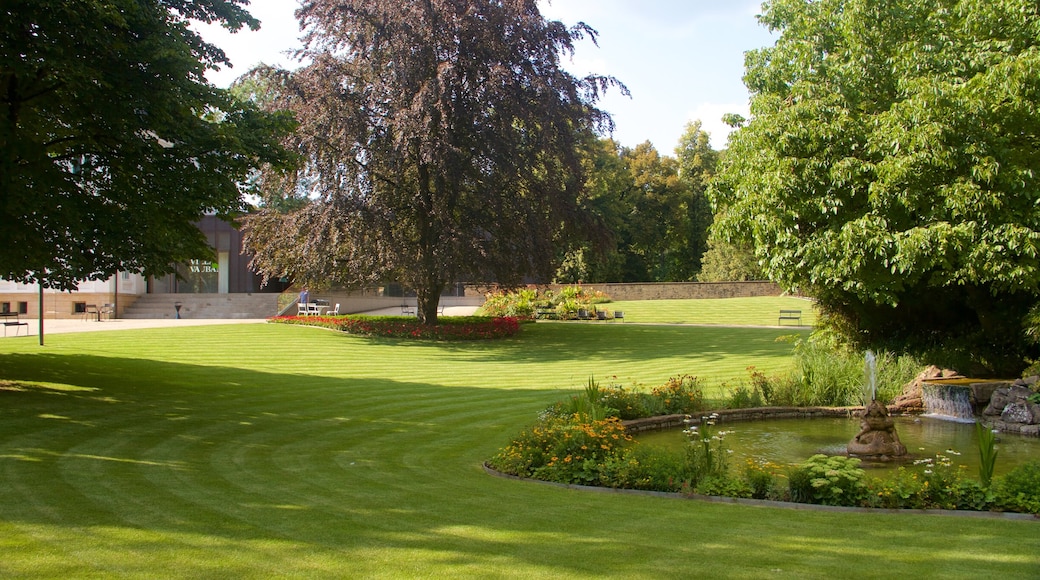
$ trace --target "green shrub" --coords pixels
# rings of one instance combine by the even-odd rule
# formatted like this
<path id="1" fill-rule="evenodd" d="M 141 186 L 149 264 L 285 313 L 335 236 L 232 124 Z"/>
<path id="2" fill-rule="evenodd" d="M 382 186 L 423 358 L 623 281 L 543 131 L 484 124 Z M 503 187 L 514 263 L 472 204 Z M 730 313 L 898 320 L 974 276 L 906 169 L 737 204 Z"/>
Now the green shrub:
<path id="1" fill-rule="evenodd" d="M 634 390 L 628 390 L 619 385 L 609 385 L 601 389 L 601 395 L 602 405 L 617 410 L 617 416 L 623 420 L 628 420 L 653 416 L 658 414 L 647 393 L 641 393 Z"/>
<path id="2" fill-rule="evenodd" d="M 697 475 L 686 454 L 650 446 L 635 444 L 618 457 L 610 458 L 601 465 L 600 474 L 602 484 L 609 487 L 670 492 L 675 492 L 685 488 L 689 488 L 696 479 Z"/>
<path id="3" fill-rule="evenodd" d="M 783 491 L 780 487 L 780 477 L 779 472 L 782 466 L 769 462 L 761 462 L 748 458 L 743 471 L 743 480 L 750 491 L 750 497 L 757 499 L 783 499 Z"/>
<path id="4" fill-rule="evenodd" d="M 485 301 L 479 310 L 479 314 L 486 316 L 509 316 L 521 318 L 530 318 L 534 317 L 538 300 L 538 291 L 528 288 L 524 288 L 513 291 L 489 293 L 486 297 Z"/>
<path id="5" fill-rule="evenodd" d="M 864 480 L 865 472 L 859 465 L 861 460 L 842 456 L 829 456 L 818 454 L 792 470 L 789 476 L 790 495 L 794 501 L 814 504 L 856 506 L 866 500 L 868 490 Z"/>
<path id="6" fill-rule="evenodd" d="M 590 290 L 579 286 L 565 286 L 554 292 L 550 290 L 539 291 L 533 288 L 526 288 L 489 294 L 478 314 L 490 316 L 510 316 L 522 318 L 534 318 L 539 310 L 551 310 L 557 318 L 574 318 L 580 309 L 593 311 L 595 304 L 610 302 L 610 297 L 603 292 Z"/>
<path id="7" fill-rule="evenodd" d="M 986 510 L 992 505 L 993 495 L 976 480 L 967 477 L 963 469 L 952 467 L 948 459 L 940 453 L 934 457 L 916 461 L 913 467 L 901 467 L 893 477 L 868 480 L 867 504 L 871 507 L 898 509 L 941 509 Z"/>
<path id="8" fill-rule="evenodd" d="M 757 388 L 740 385 L 730 391 L 730 394 L 726 401 L 726 407 L 736 409 L 760 407 L 764 405 L 764 400 L 761 393 Z"/>
<path id="9" fill-rule="evenodd" d="M 696 377 L 689 375 L 681 375 L 669 379 L 665 384 L 652 389 L 651 395 L 660 400 L 663 414 L 694 414 L 703 411 L 706 407 L 704 395 Z"/>
<path id="10" fill-rule="evenodd" d="M 1017 466 L 999 480 L 997 487 L 995 504 L 1002 509 L 1012 511 L 1027 513 L 1040 514 L 1040 461 L 1031 461 Z"/>
<path id="11" fill-rule="evenodd" d="M 671 378 L 664 384 L 651 388 L 649 392 L 637 390 L 639 386 L 628 389 L 616 384 L 608 385 L 600 389 L 600 399 L 603 406 L 614 410 L 620 419 L 627 420 L 671 414 L 696 414 L 704 411 L 707 405 L 701 388 L 696 377 L 683 375 Z"/>
<path id="12" fill-rule="evenodd" d="M 539 422 L 521 433 L 501 451 L 487 462 L 491 467 L 504 473 L 562 483 L 597 484 L 599 480 L 599 466 L 611 458 L 616 458 L 631 438 L 617 419 L 613 418 L 585 422 L 577 416 L 544 415 Z"/>
<path id="13" fill-rule="evenodd" d="M 712 496 L 740 498 L 751 498 L 753 494 L 753 490 L 745 480 L 730 477 L 727 475 L 717 475 L 703 478 L 698 482 L 695 488 L 696 493 Z"/>

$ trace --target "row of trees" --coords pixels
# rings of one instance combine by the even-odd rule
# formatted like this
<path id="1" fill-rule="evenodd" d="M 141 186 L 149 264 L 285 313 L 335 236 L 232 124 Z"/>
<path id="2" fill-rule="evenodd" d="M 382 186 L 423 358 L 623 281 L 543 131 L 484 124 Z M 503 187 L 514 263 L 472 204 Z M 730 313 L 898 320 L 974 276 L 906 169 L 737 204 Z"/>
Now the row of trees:
<path id="1" fill-rule="evenodd" d="M 676 158 L 661 155 L 648 141 L 634 148 L 622 147 L 610 139 L 598 139 L 586 149 L 584 164 L 587 176 L 582 204 L 606 235 L 597 246 L 594 240 L 585 240 L 568 250 L 556 275 L 556 281 L 562 283 L 592 282 L 693 281 L 700 269 L 701 257 L 706 248 L 707 230 L 711 223 L 711 212 L 705 193 L 707 184 L 714 172 L 717 154 L 708 143 L 708 137 L 698 122 L 688 125 Z"/>

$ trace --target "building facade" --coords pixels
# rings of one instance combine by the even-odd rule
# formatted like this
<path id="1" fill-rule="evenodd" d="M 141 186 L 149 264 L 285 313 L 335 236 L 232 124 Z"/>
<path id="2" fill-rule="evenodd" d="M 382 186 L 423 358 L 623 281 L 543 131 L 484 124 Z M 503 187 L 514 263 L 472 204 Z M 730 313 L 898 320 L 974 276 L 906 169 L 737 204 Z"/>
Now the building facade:
<path id="1" fill-rule="evenodd" d="M 0 311 L 17 312 L 28 318 L 37 318 L 41 312 L 40 303 L 42 298 L 44 318 L 62 318 L 90 317 L 107 306 L 117 318 L 143 294 L 217 294 L 282 292 L 288 285 L 287 281 L 275 281 L 263 286 L 260 277 L 249 269 L 250 256 L 243 253 L 241 232 L 234 226 L 214 216 L 205 216 L 198 223 L 216 257 L 214 261 L 196 260 L 177 265 L 178 276 L 173 274 L 157 278 L 126 272 L 121 272 L 104 281 L 82 281 L 74 292 L 45 289 L 41 292 L 39 285 L 29 285 L 0 280 Z"/>

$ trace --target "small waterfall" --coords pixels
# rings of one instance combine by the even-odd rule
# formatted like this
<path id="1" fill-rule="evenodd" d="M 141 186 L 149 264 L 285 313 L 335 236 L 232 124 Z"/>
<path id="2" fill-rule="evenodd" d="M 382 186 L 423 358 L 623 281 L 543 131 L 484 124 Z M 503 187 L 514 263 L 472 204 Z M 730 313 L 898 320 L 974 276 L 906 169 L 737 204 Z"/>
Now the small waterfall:
<path id="1" fill-rule="evenodd" d="M 971 400 L 970 388 L 965 385 L 958 385 L 926 382 L 922 384 L 922 400 L 926 415 L 944 419 L 968 422 L 974 422 L 974 410 Z"/>

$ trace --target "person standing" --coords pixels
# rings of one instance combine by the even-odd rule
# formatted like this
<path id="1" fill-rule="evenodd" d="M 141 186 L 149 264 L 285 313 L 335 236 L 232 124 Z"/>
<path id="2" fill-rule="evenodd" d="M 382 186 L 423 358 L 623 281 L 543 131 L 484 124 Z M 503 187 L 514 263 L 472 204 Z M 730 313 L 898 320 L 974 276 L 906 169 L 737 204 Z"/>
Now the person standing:
<path id="1" fill-rule="evenodd" d="M 299 297 L 299 303 L 304 305 L 309 303 L 309 292 L 308 288 L 304 287 L 301 291 Z"/>

